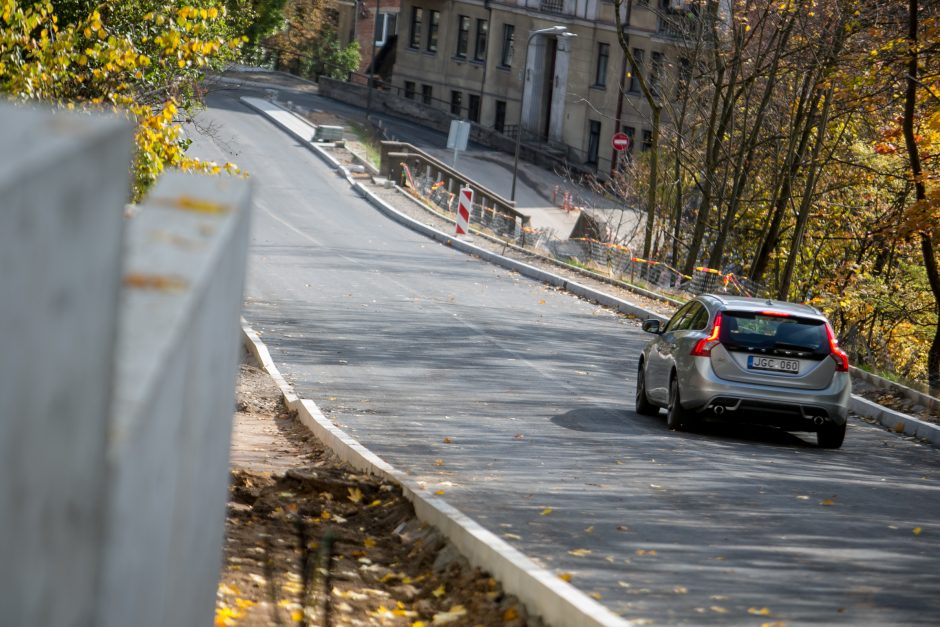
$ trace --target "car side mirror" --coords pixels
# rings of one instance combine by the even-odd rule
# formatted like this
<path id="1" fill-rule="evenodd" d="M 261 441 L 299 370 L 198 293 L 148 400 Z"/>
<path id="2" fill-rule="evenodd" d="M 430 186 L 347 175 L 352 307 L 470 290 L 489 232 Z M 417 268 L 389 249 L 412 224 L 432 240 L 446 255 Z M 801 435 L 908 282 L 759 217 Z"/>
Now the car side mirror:
<path id="1" fill-rule="evenodd" d="M 661 328 L 661 324 L 659 320 L 655 319 L 646 319 L 642 324 L 642 331 L 655 334 L 659 334 L 662 332 Z"/>

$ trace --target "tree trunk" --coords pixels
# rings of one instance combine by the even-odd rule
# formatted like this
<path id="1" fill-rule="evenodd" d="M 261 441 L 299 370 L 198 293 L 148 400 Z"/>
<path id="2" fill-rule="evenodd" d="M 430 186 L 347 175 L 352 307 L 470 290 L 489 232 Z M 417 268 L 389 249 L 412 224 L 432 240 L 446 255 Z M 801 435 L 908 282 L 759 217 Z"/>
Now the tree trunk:
<path id="1" fill-rule="evenodd" d="M 914 184 L 916 203 L 926 203 L 926 188 L 924 182 L 919 149 L 916 143 L 914 128 L 918 78 L 918 0 L 909 0 L 908 29 L 908 59 L 904 110 L 902 128 L 912 177 Z M 933 244 L 931 227 L 927 226 L 920 234 L 922 256 L 928 280 L 935 302 L 935 308 L 938 318 L 937 327 L 928 354 L 927 375 L 930 387 L 940 387 L 940 269 L 937 264 L 937 257 Z"/>
<path id="2" fill-rule="evenodd" d="M 792 241 L 783 276 L 780 283 L 778 294 L 779 300 L 787 300 L 799 250 L 802 244 L 812 205 L 813 195 L 819 170 L 819 156 L 825 141 L 832 99 L 832 87 L 830 87 L 825 97 L 823 109 L 818 122 L 816 136 L 811 163 L 808 170 L 797 223 Z"/>

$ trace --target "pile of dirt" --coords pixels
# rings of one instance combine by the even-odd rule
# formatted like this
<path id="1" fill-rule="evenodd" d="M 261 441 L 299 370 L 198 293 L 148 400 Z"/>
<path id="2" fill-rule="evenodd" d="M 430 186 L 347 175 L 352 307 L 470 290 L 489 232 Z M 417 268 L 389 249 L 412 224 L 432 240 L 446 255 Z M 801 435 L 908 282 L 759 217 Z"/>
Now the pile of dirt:
<path id="1" fill-rule="evenodd" d="M 403 625 L 508 626 L 540 625 L 515 597 L 505 594 L 497 580 L 471 566 L 437 530 L 420 522 L 398 486 L 362 474 L 336 459 L 281 403 L 279 391 L 267 374 L 247 362 L 241 366 L 232 454 L 233 466 L 226 526 L 224 566 L 217 594 L 216 625 Z"/>

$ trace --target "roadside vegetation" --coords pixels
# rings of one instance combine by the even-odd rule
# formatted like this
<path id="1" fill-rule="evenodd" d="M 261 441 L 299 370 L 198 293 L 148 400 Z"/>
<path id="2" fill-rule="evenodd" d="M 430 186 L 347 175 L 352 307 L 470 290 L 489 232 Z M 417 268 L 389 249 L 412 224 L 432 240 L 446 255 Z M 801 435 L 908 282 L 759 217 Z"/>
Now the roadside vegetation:
<path id="1" fill-rule="evenodd" d="M 940 5 L 919 0 L 785 0 L 774 2 L 701 0 L 679 10 L 661 9 L 661 22 L 681 43 L 670 65 L 651 63 L 637 74 L 643 98 L 655 113 L 646 148 L 608 184 L 648 216 L 643 258 L 660 260 L 690 275 L 696 267 L 708 267 L 759 283 L 773 297 L 814 303 L 824 309 L 837 326 L 842 343 L 856 361 L 872 369 L 940 386 L 940 270 L 936 250 L 940 242 Z M 637 68 L 628 39 L 620 39 L 629 67 Z M 613 0 L 625 12 L 633 8 L 631 0 Z"/>

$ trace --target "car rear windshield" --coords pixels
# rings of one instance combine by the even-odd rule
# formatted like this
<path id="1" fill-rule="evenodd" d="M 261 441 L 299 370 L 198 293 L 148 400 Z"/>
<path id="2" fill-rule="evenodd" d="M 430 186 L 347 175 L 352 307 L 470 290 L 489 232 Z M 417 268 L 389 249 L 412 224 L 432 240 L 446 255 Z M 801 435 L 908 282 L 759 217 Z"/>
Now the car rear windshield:
<path id="1" fill-rule="evenodd" d="M 829 344 L 824 321 L 784 315 L 776 315 L 758 312 L 745 312 L 723 311 L 719 341 L 729 350 L 792 351 L 805 352 L 821 357 L 829 354 Z"/>

